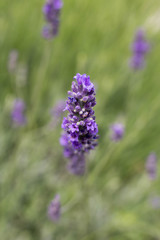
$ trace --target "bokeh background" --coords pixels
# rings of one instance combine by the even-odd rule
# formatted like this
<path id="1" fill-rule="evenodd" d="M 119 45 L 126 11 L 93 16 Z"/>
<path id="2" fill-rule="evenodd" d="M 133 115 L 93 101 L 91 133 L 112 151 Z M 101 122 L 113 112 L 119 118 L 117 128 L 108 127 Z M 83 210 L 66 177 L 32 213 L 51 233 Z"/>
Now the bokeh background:
<path id="1" fill-rule="evenodd" d="M 150 152 L 155 151 L 158 157 L 160 156 L 160 81 L 159 77 L 160 65 L 160 0 L 114 0 L 110 1 L 102 0 L 74 0 L 64 1 L 64 6 L 61 13 L 60 33 L 54 40 L 48 41 L 42 38 L 41 34 L 42 28 L 45 23 L 42 10 L 45 1 L 33 0 L 22 1 L 18 0 L 0 0 L 0 47 L 1 51 L 0 62 L 0 201 L 0 239 L 7 240 L 13 239 L 20 240 L 107 240 L 160 240 L 160 210 L 152 205 L 151 199 L 160 194 L 160 176 L 154 181 L 150 181 L 146 173 L 145 166 L 146 158 Z M 99 147 L 89 155 L 87 162 L 87 172 L 85 176 L 80 178 L 69 174 L 66 169 L 66 160 L 63 156 L 62 148 L 59 143 L 59 139 L 61 132 L 61 119 L 56 127 L 49 125 L 53 120 L 50 111 L 58 101 L 67 97 L 67 92 L 70 88 L 73 77 L 77 72 L 89 74 L 97 89 L 97 104 L 95 108 L 97 122 L 99 126 Z M 147 55 L 145 68 L 139 71 L 134 71 L 129 68 L 128 61 L 131 56 L 130 47 L 138 27 L 143 27 L 146 32 L 146 38 L 152 45 L 150 53 Z M 13 127 L 10 115 L 15 98 L 22 98 L 26 104 L 27 125 L 23 127 Z M 47 216 L 47 208 L 49 203 L 58 192 L 61 196 L 62 214 L 60 221 L 56 223 L 51 222 Z M 110 141 L 109 132 L 109 126 L 118 120 L 126 125 L 126 131 L 123 140 L 116 144 Z M 14 48 L 18 53 L 17 70 L 13 73 L 8 72 L 8 58 L 10 53 Z"/>

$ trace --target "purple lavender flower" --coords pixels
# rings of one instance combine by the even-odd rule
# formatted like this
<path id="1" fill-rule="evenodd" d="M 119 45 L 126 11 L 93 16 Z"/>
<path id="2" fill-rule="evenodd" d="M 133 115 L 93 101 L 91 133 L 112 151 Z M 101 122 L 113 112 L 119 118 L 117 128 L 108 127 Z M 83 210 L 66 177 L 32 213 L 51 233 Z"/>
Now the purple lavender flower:
<path id="1" fill-rule="evenodd" d="M 53 221 L 58 221 L 60 217 L 61 213 L 61 209 L 60 198 L 59 194 L 58 196 L 57 194 L 50 204 L 48 208 L 48 214 L 49 218 Z"/>
<path id="2" fill-rule="evenodd" d="M 116 123 L 112 125 L 111 124 L 110 130 L 111 128 L 111 140 L 116 142 L 121 140 L 122 139 L 124 135 L 125 129 L 124 125 L 121 123 Z"/>
<path id="3" fill-rule="evenodd" d="M 26 123 L 26 117 L 24 116 L 25 106 L 24 101 L 21 99 L 16 99 L 14 103 L 13 109 L 11 113 L 11 117 L 13 122 L 16 126 L 24 126 Z"/>
<path id="4" fill-rule="evenodd" d="M 93 84 L 90 80 L 90 77 L 85 74 L 82 75 L 78 73 L 74 78 L 75 81 L 72 82 L 72 91 L 67 91 L 70 96 L 66 102 L 66 106 L 65 110 L 69 112 L 67 117 L 63 118 L 62 128 L 65 130 L 61 137 L 60 142 L 64 149 L 64 156 L 70 159 L 69 162 L 68 168 L 71 173 L 77 175 L 83 175 L 85 171 L 85 153 L 86 153 L 93 149 L 97 146 L 98 132 L 98 127 L 95 120 L 94 112 L 92 108 L 96 105 L 95 96 L 95 89 Z"/>
<path id="5" fill-rule="evenodd" d="M 130 64 L 131 68 L 135 69 L 136 70 L 143 68 L 145 64 L 145 56 L 150 49 L 150 45 L 145 39 L 145 32 L 141 29 L 139 29 L 136 34 L 135 39 L 132 45 L 132 49 L 133 55 L 131 59 L 130 60 Z"/>
<path id="6" fill-rule="evenodd" d="M 59 26 L 60 9 L 61 9 L 63 5 L 62 0 L 47 0 L 46 4 L 44 5 L 43 10 L 44 15 L 47 22 L 47 25 L 43 28 L 43 32 L 42 33 L 44 37 L 44 38 L 49 39 L 53 38 L 58 34 Z"/>
<path id="7" fill-rule="evenodd" d="M 157 157 L 155 153 L 150 153 L 147 159 L 146 164 L 146 170 L 150 179 L 153 180 L 156 178 L 157 172 Z"/>
<path id="8" fill-rule="evenodd" d="M 14 73 L 16 69 L 17 65 L 18 55 L 18 51 L 16 50 L 12 50 L 9 55 L 8 64 L 8 70 L 10 73 Z"/>
<path id="9" fill-rule="evenodd" d="M 71 174 L 78 175 L 83 175 L 85 171 L 85 156 L 83 152 L 79 152 L 74 150 L 74 149 L 70 143 L 69 141 L 69 137 L 67 133 L 63 133 L 60 139 L 60 143 L 64 148 L 64 156 L 67 158 L 69 158 L 68 169 L 68 170 Z"/>

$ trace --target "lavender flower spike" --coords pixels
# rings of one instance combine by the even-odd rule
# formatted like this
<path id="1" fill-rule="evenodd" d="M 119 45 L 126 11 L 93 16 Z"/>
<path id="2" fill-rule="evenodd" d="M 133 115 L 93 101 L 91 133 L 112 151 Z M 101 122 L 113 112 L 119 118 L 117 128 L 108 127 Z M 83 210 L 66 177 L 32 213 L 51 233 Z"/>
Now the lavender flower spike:
<path id="1" fill-rule="evenodd" d="M 82 75 L 78 73 L 74 78 L 75 81 L 72 82 L 72 91 L 67 92 L 70 96 L 66 102 L 66 106 L 65 110 L 69 112 L 67 117 L 63 118 L 62 128 L 65 130 L 61 137 L 60 142 L 64 149 L 64 156 L 70 159 L 69 161 L 68 168 L 71 173 L 77 175 L 83 175 L 85 171 L 85 161 L 86 153 L 93 149 L 97 146 L 98 132 L 98 127 L 95 120 L 94 112 L 92 108 L 96 105 L 95 96 L 95 89 L 93 84 L 90 80 L 90 77 L 85 74 Z"/>
<path id="2" fill-rule="evenodd" d="M 47 25 L 43 28 L 43 32 L 42 33 L 44 37 L 44 38 L 49 39 L 53 38 L 58 34 L 59 26 L 60 9 L 61 9 L 63 5 L 62 0 L 47 0 L 46 4 L 44 5 L 43 10 L 44 15 L 47 22 Z"/>
<path id="3" fill-rule="evenodd" d="M 21 99 L 16 99 L 14 103 L 13 109 L 11 113 L 11 117 L 13 122 L 15 125 L 16 126 L 24 126 L 26 123 L 26 117 L 24 115 L 25 108 L 25 104 L 23 100 Z"/>
<path id="4" fill-rule="evenodd" d="M 136 70 L 143 68 L 145 63 L 145 56 L 150 49 L 150 45 L 145 39 L 145 32 L 141 29 L 139 29 L 136 34 L 135 39 L 132 45 L 132 49 L 133 55 L 130 61 L 130 67 Z"/>
<path id="5" fill-rule="evenodd" d="M 111 124 L 110 130 L 111 128 L 111 140 L 116 142 L 121 140 L 122 139 L 124 135 L 125 129 L 124 125 L 121 123 L 116 123 L 112 125 Z"/>
<path id="6" fill-rule="evenodd" d="M 57 194 L 50 204 L 48 208 L 48 214 L 49 218 L 53 221 L 58 221 L 60 217 L 61 213 L 61 209 L 60 198 L 59 194 L 58 196 Z"/>
<path id="7" fill-rule="evenodd" d="M 146 164 L 146 170 L 150 179 L 153 180 L 156 178 L 157 172 L 157 157 L 155 153 L 150 153 L 150 154 L 147 159 Z"/>

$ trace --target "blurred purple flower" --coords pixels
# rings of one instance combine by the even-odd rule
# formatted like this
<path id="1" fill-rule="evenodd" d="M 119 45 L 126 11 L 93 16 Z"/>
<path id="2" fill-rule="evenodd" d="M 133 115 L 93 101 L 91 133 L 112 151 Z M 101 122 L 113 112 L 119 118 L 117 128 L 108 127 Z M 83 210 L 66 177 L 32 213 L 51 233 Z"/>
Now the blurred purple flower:
<path id="1" fill-rule="evenodd" d="M 69 137 L 67 133 L 63 133 L 61 136 L 60 140 L 60 144 L 64 147 L 64 156 L 67 158 L 69 158 L 68 169 L 68 170 L 71 174 L 78 175 L 83 175 L 85 171 L 85 157 L 83 152 L 81 152 L 75 151 L 71 144 L 69 142 Z"/>
<path id="2" fill-rule="evenodd" d="M 110 126 L 111 132 L 111 140 L 116 142 L 121 140 L 122 139 L 124 135 L 125 129 L 124 125 L 121 123 L 116 123 Z"/>
<path id="3" fill-rule="evenodd" d="M 90 80 L 90 77 L 85 74 L 81 75 L 82 74 L 77 74 L 74 78 L 75 81 L 72 82 L 72 91 L 67 91 L 70 96 L 66 102 L 66 106 L 65 110 L 69 112 L 67 117 L 63 118 L 62 128 L 65 130 L 61 137 L 60 142 L 64 149 L 64 156 L 70 159 L 68 167 L 69 171 L 73 174 L 78 175 L 83 175 L 85 171 L 85 153 L 93 149 L 97 146 L 98 132 L 98 127 L 95 120 L 94 112 L 92 108 L 96 105 L 95 96 L 95 89 L 93 84 Z"/>
<path id="4" fill-rule="evenodd" d="M 150 45 L 145 39 L 145 33 L 143 29 L 139 29 L 136 33 L 135 39 L 132 45 L 132 49 L 133 55 L 131 59 L 130 60 L 130 64 L 131 68 L 135 69 L 136 70 L 143 68 L 145 64 L 145 56 L 150 49 Z"/>
<path id="5" fill-rule="evenodd" d="M 151 206 L 155 209 L 159 209 L 160 207 L 160 196 L 153 196 L 149 199 L 150 201 Z"/>
<path id="6" fill-rule="evenodd" d="M 146 161 L 146 170 L 150 179 L 153 180 L 156 178 L 157 172 L 157 157 L 155 153 L 150 153 Z"/>
<path id="7" fill-rule="evenodd" d="M 11 117 L 13 122 L 16 126 L 24 126 L 26 123 L 26 117 L 24 115 L 25 108 L 25 104 L 23 100 L 21 99 L 16 99 L 14 103 L 13 109 L 11 113 Z"/>
<path id="8" fill-rule="evenodd" d="M 74 154 L 72 158 L 69 159 L 68 170 L 71 174 L 78 175 L 83 175 L 85 171 L 86 165 L 85 161 L 85 157 L 84 154 L 76 153 L 78 154 Z"/>
<path id="9" fill-rule="evenodd" d="M 58 125 L 56 124 L 58 124 L 63 113 L 63 111 L 65 107 L 65 101 L 63 100 L 59 100 L 51 110 L 51 114 L 53 117 L 53 121 L 52 119 L 51 126 L 54 127 Z"/>
<path id="10" fill-rule="evenodd" d="M 47 0 L 43 8 L 43 12 L 46 20 L 47 21 L 47 25 L 43 28 L 42 35 L 43 33 L 44 38 L 49 39 L 53 38 L 58 34 L 59 26 L 60 9 L 61 9 L 63 5 L 62 0 Z"/>
<path id="11" fill-rule="evenodd" d="M 26 65 L 24 64 L 19 64 L 17 69 L 16 76 L 16 83 L 18 87 L 24 87 L 26 85 L 27 79 L 28 70 Z"/>
<path id="12" fill-rule="evenodd" d="M 144 56 L 138 55 L 134 54 L 136 55 L 133 55 L 133 58 L 132 56 L 130 64 L 133 69 L 139 69 L 143 68 L 145 64 L 144 61 Z"/>
<path id="13" fill-rule="evenodd" d="M 16 69 L 17 65 L 18 55 L 18 51 L 16 50 L 12 50 L 9 55 L 8 62 L 8 70 L 10 73 L 14 73 Z"/>
<path id="14" fill-rule="evenodd" d="M 48 214 L 49 218 L 53 221 L 58 221 L 60 217 L 61 213 L 61 209 L 60 198 L 59 194 L 58 196 L 57 194 L 50 204 L 48 208 Z"/>
<path id="15" fill-rule="evenodd" d="M 65 107 L 65 101 L 63 100 L 61 100 L 57 102 L 51 111 L 52 115 L 56 118 L 62 117 L 61 116 Z"/>

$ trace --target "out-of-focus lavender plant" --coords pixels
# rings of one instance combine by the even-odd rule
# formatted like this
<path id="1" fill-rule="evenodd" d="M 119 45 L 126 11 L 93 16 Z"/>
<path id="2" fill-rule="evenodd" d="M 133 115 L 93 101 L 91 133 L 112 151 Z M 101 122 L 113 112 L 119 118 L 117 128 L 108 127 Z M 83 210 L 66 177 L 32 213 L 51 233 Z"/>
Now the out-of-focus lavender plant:
<path id="1" fill-rule="evenodd" d="M 136 69 L 134 70 L 142 69 L 144 67 L 145 61 L 145 56 L 148 52 L 150 49 L 150 44 L 146 41 L 145 37 L 145 33 L 143 29 L 138 29 L 136 33 L 134 41 L 131 48 L 132 48 L 132 51 L 133 55 L 131 59 L 130 60 L 130 64 L 131 68 Z"/>
<path id="2" fill-rule="evenodd" d="M 52 119 L 51 126 L 53 127 L 57 126 L 57 125 L 59 122 L 62 115 L 63 111 L 65 107 L 65 101 L 63 100 L 59 100 L 51 110 L 51 114 L 53 117 L 53 121 Z"/>
<path id="3" fill-rule="evenodd" d="M 157 158 L 156 154 L 152 152 L 153 153 L 150 153 L 146 161 L 146 170 L 150 179 L 152 180 L 156 179 L 157 173 Z"/>
<path id="4" fill-rule="evenodd" d="M 154 209 L 160 209 L 160 196 L 153 196 L 151 197 L 150 197 L 149 201 L 151 205 Z"/>
<path id="5" fill-rule="evenodd" d="M 61 213 L 61 206 L 60 199 L 60 195 L 57 194 L 53 200 L 51 202 L 48 208 L 48 214 L 49 218 L 53 221 L 58 221 L 60 219 Z"/>
<path id="6" fill-rule="evenodd" d="M 17 65 L 18 57 L 18 51 L 16 50 L 12 50 L 9 55 L 8 60 L 8 70 L 10 73 L 14 73 L 16 69 Z"/>
<path id="7" fill-rule="evenodd" d="M 49 39 L 54 38 L 58 33 L 59 29 L 59 25 L 60 19 L 59 21 L 60 15 L 60 11 L 63 5 L 62 0 L 47 0 L 43 8 L 43 12 L 46 20 L 47 21 L 47 25 L 43 28 L 43 32 L 42 33 L 44 38 Z"/>
<path id="8" fill-rule="evenodd" d="M 16 73 L 16 83 L 18 87 L 24 87 L 26 85 L 27 79 L 28 70 L 26 65 L 21 63 L 22 64 L 18 64 L 17 72 Z"/>
<path id="9" fill-rule="evenodd" d="M 116 123 L 110 126 L 111 132 L 111 140 L 116 142 L 121 140 L 123 137 L 125 132 L 125 128 L 123 124 L 121 123 Z"/>
<path id="10" fill-rule="evenodd" d="M 61 136 L 60 140 L 60 144 L 64 147 L 64 156 L 67 158 L 69 158 L 68 168 L 69 172 L 75 175 L 83 175 L 85 171 L 86 165 L 85 156 L 84 152 L 75 150 L 71 143 L 69 139 L 71 139 L 70 138 L 67 133 L 63 133 Z"/>
<path id="11" fill-rule="evenodd" d="M 14 102 L 13 109 L 11 113 L 11 117 L 13 122 L 15 126 L 22 126 L 26 125 L 26 118 L 24 114 L 25 108 L 25 104 L 23 100 L 21 99 L 16 99 Z"/>
<path id="12" fill-rule="evenodd" d="M 61 137 L 60 142 L 64 149 L 64 156 L 69 158 L 68 168 L 71 173 L 77 175 L 83 175 L 85 171 L 85 153 L 87 153 L 93 149 L 97 146 L 98 132 L 98 127 L 95 120 L 94 112 L 92 108 L 96 105 L 95 96 L 95 89 L 93 84 L 90 80 L 90 77 L 85 74 L 82 75 L 78 73 L 74 78 L 75 81 L 72 82 L 72 91 L 67 91 L 70 96 L 66 102 L 66 106 L 65 110 L 69 112 L 67 117 L 63 118 L 62 128 L 65 130 Z"/>

